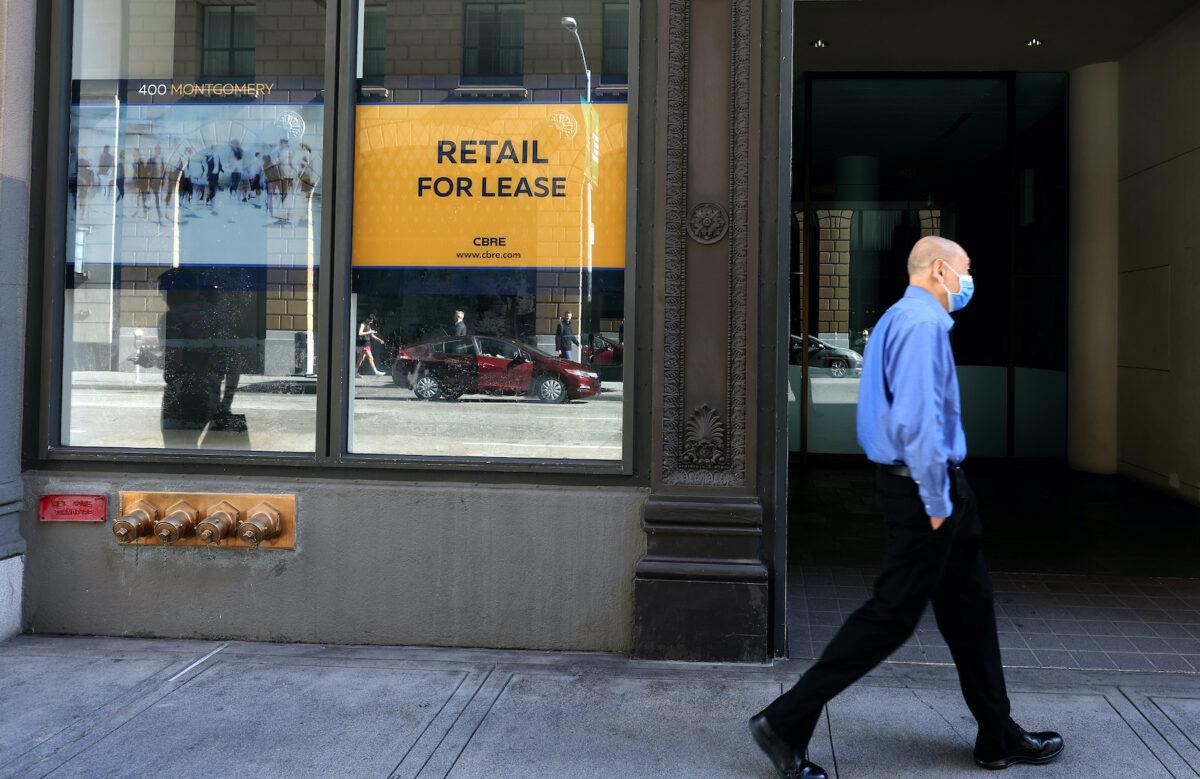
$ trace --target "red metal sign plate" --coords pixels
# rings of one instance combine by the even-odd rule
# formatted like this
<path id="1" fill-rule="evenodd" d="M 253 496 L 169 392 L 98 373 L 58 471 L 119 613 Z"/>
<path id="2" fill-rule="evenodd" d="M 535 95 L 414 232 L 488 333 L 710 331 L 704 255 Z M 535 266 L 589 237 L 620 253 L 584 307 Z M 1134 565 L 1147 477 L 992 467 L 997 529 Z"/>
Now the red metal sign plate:
<path id="1" fill-rule="evenodd" d="M 47 522 L 105 522 L 107 500 L 105 495 L 52 494 L 41 496 L 39 504 L 39 520 Z"/>

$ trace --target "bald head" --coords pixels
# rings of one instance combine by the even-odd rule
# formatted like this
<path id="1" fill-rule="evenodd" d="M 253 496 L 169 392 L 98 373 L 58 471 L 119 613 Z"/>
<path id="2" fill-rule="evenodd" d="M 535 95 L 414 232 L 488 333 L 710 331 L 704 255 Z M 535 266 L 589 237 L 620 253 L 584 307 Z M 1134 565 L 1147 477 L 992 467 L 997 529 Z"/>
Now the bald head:
<path id="1" fill-rule="evenodd" d="M 939 259 L 954 266 L 960 258 L 965 260 L 966 254 L 962 247 L 953 241 L 937 236 L 925 236 L 916 242 L 910 253 L 907 263 L 907 268 L 910 278 L 917 276 L 928 270 L 935 261 Z"/>

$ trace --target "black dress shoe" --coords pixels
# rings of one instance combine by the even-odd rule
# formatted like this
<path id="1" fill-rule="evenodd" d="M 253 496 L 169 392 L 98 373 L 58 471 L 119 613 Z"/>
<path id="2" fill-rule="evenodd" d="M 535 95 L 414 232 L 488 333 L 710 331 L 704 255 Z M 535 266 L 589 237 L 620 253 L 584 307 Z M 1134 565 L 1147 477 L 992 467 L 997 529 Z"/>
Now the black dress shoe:
<path id="1" fill-rule="evenodd" d="M 807 760 L 803 752 L 796 749 L 776 733 L 762 713 L 750 718 L 749 726 L 751 734 L 755 741 L 773 763 L 782 779 L 827 779 L 827 773 L 822 767 Z"/>
<path id="2" fill-rule="evenodd" d="M 982 738 L 977 739 L 974 755 L 977 764 L 986 769 L 1003 769 L 1015 764 L 1044 764 L 1054 761 L 1064 750 L 1064 743 L 1060 734 L 1050 731 L 1032 733 L 1019 729 L 991 745 L 985 745 Z"/>

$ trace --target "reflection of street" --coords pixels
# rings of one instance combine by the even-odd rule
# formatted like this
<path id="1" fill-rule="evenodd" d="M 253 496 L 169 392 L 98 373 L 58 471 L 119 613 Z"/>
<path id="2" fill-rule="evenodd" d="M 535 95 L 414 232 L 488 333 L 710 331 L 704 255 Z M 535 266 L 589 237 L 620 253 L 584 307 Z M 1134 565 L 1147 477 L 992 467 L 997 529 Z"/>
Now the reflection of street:
<path id="1" fill-rule="evenodd" d="M 857 404 L 859 387 L 861 380 L 856 377 L 835 378 L 829 377 L 820 377 L 814 375 L 811 379 L 811 393 L 813 405 L 838 404 Z"/>
<path id="2" fill-rule="evenodd" d="M 356 382 L 354 451 L 358 453 L 482 457 L 527 457 L 543 459 L 620 459 L 621 449 L 623 395 L 619 384 L 605 385 L 605 392 L 593 399 L 557 404 L 540 403 L 525 397 L 468 395 L 456 401 L 418 401 L 410 390 L 394 387 L 389 379 L 360 378 Z"/>
<path id="3" fill-rule="evenodd" d="M 542 459 L 619 459 L 621 455 L 623 397 L 620 384 L 606 385 L 601 397 L 590 400 L 547 405 L 524 397 L 465 396 L 457 402 L 417 401 L 411 391 L 395 387 L 387 377 L 356 380 L 355 419 L 355 451 L 359 453 L 492 457 L 532 457 Z M 75 372 L 72 390 L 71 442 L 78 446 L 162 447 L 159 415 L 164 384 L 158 371 L 144 371 L 138 384 L 129 373 Z M 303 377 L 243 377 L 231 411 L 245 415 L 250 434 L 233 444 L 207 439 L 201 446 L 276 451 L 313 451 L 316 420 L 315 380 Z"/>

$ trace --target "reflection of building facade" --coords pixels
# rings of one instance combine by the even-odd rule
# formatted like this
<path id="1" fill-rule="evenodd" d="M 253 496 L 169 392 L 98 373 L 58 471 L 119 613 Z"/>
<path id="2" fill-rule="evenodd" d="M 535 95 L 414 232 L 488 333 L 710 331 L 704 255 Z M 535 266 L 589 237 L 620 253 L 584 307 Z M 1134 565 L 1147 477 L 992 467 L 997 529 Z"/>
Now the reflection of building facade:
<path id="1" fill-rule="evenodd" d="M 1050 464 L 1131 476 L 1195 503 L 1199 492 L 1191 302 L 1198 265 L 1187 251 L 1196 138 L 1185 86 L 1200 77 L 1200 14 L 1176 1 L 1098 21 L 1108 33 L 1094 36 L 1034 3 L 1013 16 L 1067 45 L 1036 50 L 1013 44 L 985 5 L 946 13 L 948 50 L 897 36 L 886 52 L 871 43 L 908 18 L 877 4 L 741 0 L 644 3 L 554 0 L 502 3 L 326 0 L 237 3 L 88 0 L 35 4 L 2 1 L 0 196 L 0 311 L 12 312 L 0 358 L 0 538 L 0 573 L 24 581 L 22 629 L 44 632 L 599 650 L 675 659 L 761 660 L 787 653 L 788 512 L 813 496 L 788 492 L 788 450 L 804 452 L 796 468 L 853 450 L 854 362 L 881 306 L 904 279 L 892 256 L 914 235 L 961 236 L 970 214 L 989 214 L 1003 238 L 967 246 L 979 263 L 980 295 L 955 331 L 956 351 L 980 388 L 964 394 L 973 450 L 1015 460 L 1031 429 L 1060 450 Z M 605 275 L 574 267 L 359 266 L 354 261 L 355 125 L 360 107 L 447 107 L 582 103 L 628 106 L 627 251 Z M 942 193 L 837 192 L 839 157 L 888 158 L 864 141 L 868 129 L 933 140 L 899 174 L 918 183 L 945 145 L 984 114 L 965 109 L 922 125 L 912 107 L 885 120 L 845 112 L 824 137 L 860 148 L 802 151 L 805 116 L 862 101 L 823 99 L 793 110 L 806 83 L 936 80 L 995 78 L 1019 109 L 1031 76 L 1051 73 L 1070 105 L 1055 104 L 1063 143 L 1020 145 L 1021 114 L 983 161 L 1001 194 L 971 205 Z M 181 496 L 257 495 L 295 499 L 294 549 L 118 543 L 111 526 L 132 493 Z M 408 382 L 436 380 L 439 361 L 499 386 L 516 367 L 532 377 L 530 354 L 478 350 L 470 335 L 502 335 L 543 351 L 566 310 L 578 315 L 578 334 L 606 336 L 605 365 L 562 361 L 557 370 L 598 373 L 604 392 L 579 403 L 544 403 L 523 393 L 456 395 L 452 385 L 419 401 Z M 107 497 L 106 523 L 53 525 L 39 521 L 39 498 L 70 493 Z M 171 85 L 271 83 L 271 97 L 171 95 Z M 172 446 L 164 435 L 175 418 L 193 415 L 221 445 Z M 580 244 L 590 219 L 573 203 L 553 241 Z M 428 347 L 410 377 L 390 373 L 400 347 L 423 339 Z M 1047 192 L 1070 213 L 1026 213 L 1024 191 Z M 816 29 L 875 32 L 820 48 L 804 45 Z M 829 340 L 820 376 L 804 364 L 808 335 Z M 235 162 L 234 139 L 284 169 Z M 361 375 L 356 361 L 370 345 L 385 375 Z M 816 406 L 823 404 L 831 445 L 813 444 Z M 1067 168 L 1072 178 L 1048 184 L 1021 171 Z M 180 116 L 222 105 L 219 127 Z M 575 30 L 594 76 L 589 96 Z M 461 337 L 452 315 L 467 311 Z"/>

